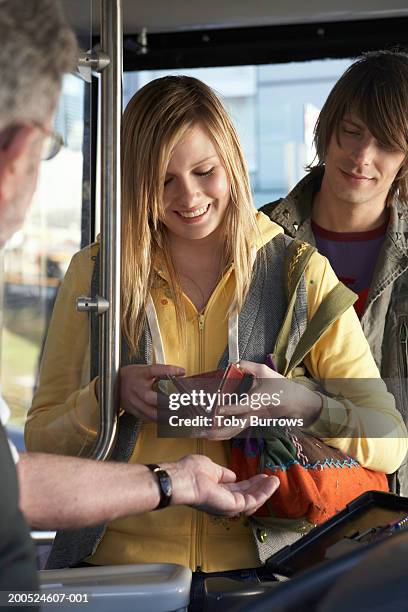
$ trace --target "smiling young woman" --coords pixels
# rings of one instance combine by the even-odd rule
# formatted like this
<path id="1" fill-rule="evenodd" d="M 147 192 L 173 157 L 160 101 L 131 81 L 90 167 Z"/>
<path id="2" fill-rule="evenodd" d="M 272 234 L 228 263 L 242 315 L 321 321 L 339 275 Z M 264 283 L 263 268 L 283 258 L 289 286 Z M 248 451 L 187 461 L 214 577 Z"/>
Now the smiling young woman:
<path id="1" fill-rule="evenodd" d="M 184 319 L 179 280 L 172 256 L 177 252 L 181 261 L 188 262 L 192 258 L 200 262 L 201 273 L 208 258 L 218 261 L 217 279 L 222 270 L 236 261 L 236 302 L 240 309 L 251 279 L 251 238 L 257 231 L 246 165 L 235 128 L 213 91 L 197 79 L 182 77 L 166 77 L 149 83 L 131 99 L 124 113 L 122 132 L 124 136 L 122 152 L 123 173 L 122 186 L 123 215 L 122 284 L 122 322 L 126 339 L 132 351 L 136 351 L 152 279 L 151 261 L 158 257 L 162 260 L 169 276 L 169 288 L 175 303 L 180 337 L 183 337 Z M 202 207 L 207 207 L 204 214 L 196 216 Z M 195 240 L 190 246 L 182 239 Z M 183 254 L 175 245 L 183 246 Z M 217 238 L 211 235 L 217 229 Z M 138 244 L 133 238 L 139 236 Z"/>

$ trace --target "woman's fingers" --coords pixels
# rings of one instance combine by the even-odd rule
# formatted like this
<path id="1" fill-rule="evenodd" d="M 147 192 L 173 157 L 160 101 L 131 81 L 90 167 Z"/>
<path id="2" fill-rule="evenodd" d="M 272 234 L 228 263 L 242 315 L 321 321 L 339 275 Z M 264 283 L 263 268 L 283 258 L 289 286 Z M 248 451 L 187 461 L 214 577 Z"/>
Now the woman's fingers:
<path id="1" fill-rule="evenodd" d="M 253 362 L 244 360 L 239 362 L 240 368 L 246 372 L 253 374 L 257 378 L 284 378 L 282 375 L 268 367 L 267 365 Z"/>
<path id="2" fill-rule="evenodd" d="M 185 373 L 185 369 L 179 366 L 173 365 L 158 364 L 154 364 L 149 366 L 146 366 L 146 370 L 147 378 L 164 378 L 168 376 L 183 376 Z"/>
<path id="3" fill-rule="evenodd" d="M 149 407 L 155 407 L 156 409 L 158 402 L 158 396 L 157 392 L 154 391 L 149 388 L 147 388 L 143 393 L 141 398 L 144 405 L 148 406 Z"/>
<path id="4" fill-rule="evenodd" d="M 239 367 L 247 373 L 253 374 L 255 377 L 260 378 L 264 377 L 266 372 L 265 368 L 268 367 L 263 364 L 256 363 L 251 361 L 241 360 L 239 363 Z"/>
<path id="5" fill-rule="evenodd" d="M 139 390 L 139 392 L 133 391 L 127 399 L 125 404 L 123 398 L 121 402 L 122 406 L 126 411 L 134 416 L 151 421 L 157 421 L 157 407 L 154 400 L 157 399 L 157 394 L 154 392 L 147 389 L 143 391 Z"/>
<path id="6" fill-rule="evenodd" d="M 180 376 L 184 374 L 185 370 L 179 366 L 162 364 L 144 365 L 136 365 L 126 366 L 121 369 L 121 385 L 120 389 L 121 401 L 122 406 L 125 411 L 137 417 L 152 421 L 157 421 L 157 414 L 158 394 L 152 388 L 156 379 L 165 377 L 169 375 L 174 376 Z"/>

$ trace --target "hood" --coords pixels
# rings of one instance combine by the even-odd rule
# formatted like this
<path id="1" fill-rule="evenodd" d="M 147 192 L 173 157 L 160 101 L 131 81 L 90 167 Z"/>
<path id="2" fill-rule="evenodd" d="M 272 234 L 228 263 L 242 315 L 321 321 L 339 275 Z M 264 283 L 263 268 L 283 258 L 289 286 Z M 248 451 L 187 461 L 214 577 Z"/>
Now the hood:
<path id="1" fill-rule="evenodd" d="M 257 211 L 256 216 L 256 220 L 258 231 L 256 237 L 255 235 L 254 244 L 256 250 L 258 250 L 276 236 L 283 233 L 283 228 L 269 218 L 267 215 L 260 211 Z"/>
<path id="2" fill-rule="evenodd" d="M 320 188 L 324 170 L 323 168 L 315 168 L 304 177 L 292 190 L 287 196 L 276 202 L 269 204 L 262 208 L 271 218 L 283 227 L 288 234 L 292 236 L 296 235 L 299 227 L 303 225 L 305 221 L 310 220 L 312 209 L 312 203 L 314 195 Z"/>

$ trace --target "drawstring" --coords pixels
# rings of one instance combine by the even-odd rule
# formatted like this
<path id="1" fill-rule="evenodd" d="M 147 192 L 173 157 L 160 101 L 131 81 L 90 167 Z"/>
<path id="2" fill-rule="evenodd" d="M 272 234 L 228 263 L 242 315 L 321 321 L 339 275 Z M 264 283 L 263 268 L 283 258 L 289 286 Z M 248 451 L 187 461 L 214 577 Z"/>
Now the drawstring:
<path id="1" fill-rule="evenodd" d="M 155 357 L 156 363 L 160 364 L 164 364 L 166 363 L 164 347 L 159 325 L 156 309 L 152 298 L 150 294 L 149 294 L 146 307 L 146 314 L 149 328 L 151 333 L 153 349 Z"/>

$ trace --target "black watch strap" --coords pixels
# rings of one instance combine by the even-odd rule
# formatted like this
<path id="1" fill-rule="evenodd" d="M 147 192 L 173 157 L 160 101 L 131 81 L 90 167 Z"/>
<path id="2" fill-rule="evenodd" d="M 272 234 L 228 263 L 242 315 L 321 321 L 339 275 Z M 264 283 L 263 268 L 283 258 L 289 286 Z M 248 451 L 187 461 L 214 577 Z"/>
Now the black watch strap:
<path id="1" fill-rule="evenodd" d="M 159 503 L 155 509 L 159 509 L 167 507 L 171 503 L 172 495 L 173 491 L 171 478 L 167 471 L 163 470 L 159 465 L 155 464 L 147 464 L 146 466 L 156 475 L 160 491 L 160 499 Z"/>

